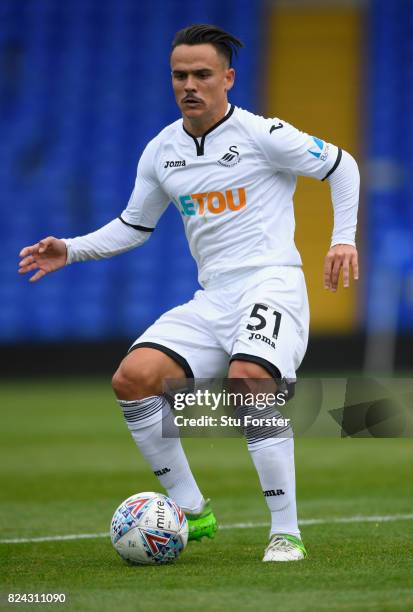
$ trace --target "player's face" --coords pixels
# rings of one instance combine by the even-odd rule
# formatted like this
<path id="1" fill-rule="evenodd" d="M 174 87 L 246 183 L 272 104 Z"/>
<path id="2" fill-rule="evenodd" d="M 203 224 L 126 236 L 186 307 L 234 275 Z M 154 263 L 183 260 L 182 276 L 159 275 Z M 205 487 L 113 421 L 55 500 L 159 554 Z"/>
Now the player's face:
<path id="1" fill-rule="evenodd" d="M 171 57 L 172 81 L 175 97 L 184 118 L 190 125 L 202 124 L 207 129 L 224 116 L 227 108 L 227 92 L 233 87 L 235 72 L 232 68 L 228 68 L 225 58 L 210 44 L 201 44 L 199 45 L 179 45 L 173 51 Z"/>

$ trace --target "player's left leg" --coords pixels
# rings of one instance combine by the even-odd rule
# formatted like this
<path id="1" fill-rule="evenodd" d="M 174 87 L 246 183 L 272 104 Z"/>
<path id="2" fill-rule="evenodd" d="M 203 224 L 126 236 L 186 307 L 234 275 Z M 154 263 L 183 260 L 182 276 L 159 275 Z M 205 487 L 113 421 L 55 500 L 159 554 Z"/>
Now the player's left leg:
<path id="1" fill-rule="evenodd" d="M 245 283 L 245 291 L 241 296 L 238 314 L 239 322 L 232 353 L 229 377 L 245 379 L 244 386 L 254 384 L 251 379 L 267 379 L 266 383 L 287 381 L 295 381 L 295 373 L 305 353 L 308 335 L 308 303 L 304 278 L 300 268 L 274 268 L 274 277 L 263 279 L 258 274 Z M 294 455 L 294 445 L 291 426 L 286 425 L 280 426 L 277 421 L 277 425 L 254 426 L 250 425 L 244 429 L 249 451 L 258 473 L 264 495 L 271 514 L 270 542 L 264 554 L 264 561 L 282 561 L 303 559 L 307 554 L 301 540 L 297 520 Z M 268 406 L 254 416 L 282 418 L 282 406 Z"/>
<path id="2" fill-rule="evenodd" d="M 243 429 L 250 454 L 258 474 L 262 490 L 271 514 L 270 542 L 265 552 L 263 561 L 289 561 L 302 559 L 307 555 L 301 540 L 297 517 L 295 476 L 294 453 L 294 443 L 291 428 L 272 426 L 261 427 L 253 425 L 247 426 Z M 268 380 L 272 378 L 268 370 L 258 364 L 246 361 L 233 360 L 229 370 L 229 378 L 238 379 L 243 379 L 244 387 L 248 385 L 250 392 L 255 394 L 260 391 L 258 379 Z M 257 417 L 268 418 L 272 416 L 281 416 L 272 406 L 251 415 Z M 268 385 L 261 385 L 261 393 L 268 393 Z"/>

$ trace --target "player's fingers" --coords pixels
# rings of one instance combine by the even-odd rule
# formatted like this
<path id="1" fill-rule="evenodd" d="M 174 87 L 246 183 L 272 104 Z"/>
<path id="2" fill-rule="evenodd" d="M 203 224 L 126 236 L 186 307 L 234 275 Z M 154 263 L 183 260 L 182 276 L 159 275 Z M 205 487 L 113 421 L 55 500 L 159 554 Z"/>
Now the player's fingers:
<path id="1" fill-rule="evenodd" d="M 337 256 L 334 260 L 334 262 L 331 275 L 331 290 L 335 292 L 337 290 L 340 271 L 340 270 L 342 266 L 342 258 Z"/>
<path id="2" fill-rule="evenodd" d="M 33 263 L 19 268 L 18 273 L 20 274 L 24 274 L 33 270 L 38 269 L 38 265 L 35 263 Z"/>
<path id="3" fill-rule="evenodd" d="M 345 257 L 342 264 L 343 285 L 346 289 L 347 288 L 349 287 L 350 267 L 350 259 L 349 257 Z"/>
<path id="4" fill-rule="evenodd" d="M 32 254 L 38 253 L 39 247 L 39 243 L 36 243 L 36 244 L 29 246 L 25 247 L 20 251 L 19 256 L 21 257 L 25 257 Z"/>
<path id="5" fill-rule="evenodd" d="M 36 282 L 47 274 L 47 271 L 43 270 L 38 270 L 29 280 L 29 282 Z"/>
<path id="6" fill-rule="evenodd" d="M 333 258 L 328 255 L 327 255 L 325 259 L 324 268 L 324 288 L 326 289 L 330 289 L 331 285 L 331 274 L 333 262 Z"/>
<path id="7" fill-rule="evenodd" d="M 26 257 L 19 262 L 19 268 L 25 267 L 26 266 L 34 262 L 34 257 L 31 255 L 30 255 Z"/>
<path id="8" fill-rule="evenodd" d="M 352 257 L 351 263 L 353 271 L 353 276 L 354 280 L 358 280 L 359 276 L 358 253 L 357 255 L 357 251 Z"/>
<path id="9" fill-rule="evenodd" d="M 47 249 L 52 243 L 55 239 L 54 237 L 50 236 L 46 238 L 41 240 L 39 243 L 39 253 L 44 253 Z"/>

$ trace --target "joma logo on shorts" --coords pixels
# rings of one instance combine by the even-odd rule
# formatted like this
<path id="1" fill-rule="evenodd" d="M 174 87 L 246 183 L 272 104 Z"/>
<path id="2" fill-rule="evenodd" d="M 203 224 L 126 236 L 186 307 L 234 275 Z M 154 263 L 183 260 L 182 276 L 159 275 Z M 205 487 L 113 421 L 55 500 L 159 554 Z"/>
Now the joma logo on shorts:
<path id="1" fill-rule="evenodd" d="M 249 336 L 248 340 L 252 340 L 255 339 L 260 340 L 275 349 L 276 347 L 275 342 L 273 341 L 269 338 L 261 334 L 257 333 L 251 333 L 250 338 Z"/>
<path id="2" fill-rule="evenodd" d="M 229 189 L 223 192 L 219 191 L 215 191 L 199 193 L 188 195 L 179 196 L 179 201 L 181 205 L 181 211 L 184 216 L 203 215 L 208 211 L 213 214 L 219 214 L 227 210 L 234 211 L 238 211 L 246 206 L 246 192 L 245 188 L 239 188 L 235 189 Z"/>

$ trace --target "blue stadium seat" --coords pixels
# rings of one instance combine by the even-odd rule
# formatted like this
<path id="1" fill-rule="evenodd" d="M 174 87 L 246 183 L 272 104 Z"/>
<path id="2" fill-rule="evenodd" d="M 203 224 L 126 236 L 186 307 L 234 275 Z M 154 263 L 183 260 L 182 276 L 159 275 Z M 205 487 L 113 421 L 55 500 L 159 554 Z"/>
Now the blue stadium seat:
<path id="1" fill-rule="evenodd" d="M 2 283 L 0 291 L 0 342 L 81 339 L 133 338 L 165 310 L 190 298 L 197 286 L 195 265 L 190 257 L 179 214 L 171 207 L 163 217 L 149 243 L 137 251 L 120 257 L 113 261 L 73 266 L 32 286 L 16 273 L 16 255 L 23 245 L 33 243 L 45 235 L 72 236 L 91 231 L 119 215 L 126 204 L 134 184 L 137 161 L 146 143 L 165 125 L 179 117 L 170 86 L 169 61 L 170 43 L 175 31 L 192 22 L 212 21 L 232 30 L 245 40 L 247 49 L 236 62 L 243 88 L 234 89 L 233 101 L 243 106 L 256 107 L 258 70 L 261 0 L 201 0 L 196 3 L 189 0 L 167 0 L 156 8 L 151 0 L 73 0 L 66 2 L 51 0 L 1 0 L 0 5 L 0 177 L 2 204 L 0 212 L 0 238 L 7 247 L 7 261 L 0 264 Z"/>

